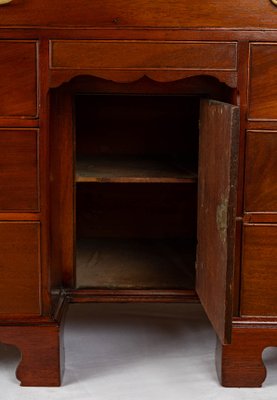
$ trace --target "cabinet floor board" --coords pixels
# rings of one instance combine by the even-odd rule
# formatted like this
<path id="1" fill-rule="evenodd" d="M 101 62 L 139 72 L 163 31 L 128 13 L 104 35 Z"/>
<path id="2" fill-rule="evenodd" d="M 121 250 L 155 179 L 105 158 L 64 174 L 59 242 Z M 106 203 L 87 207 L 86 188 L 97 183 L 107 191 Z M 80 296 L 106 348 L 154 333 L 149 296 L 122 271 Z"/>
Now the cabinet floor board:
<path id="1" fill-rule="evenodd" d="M 139 289 L 194 289 L 194 281 L 195 245 L 194 241 L 184 241 L 178 239 L 104 239 L 89 239 L 79 240 L 77 244 L 77 259 L 76 263 L 77 277 L 77 288 Z"/>

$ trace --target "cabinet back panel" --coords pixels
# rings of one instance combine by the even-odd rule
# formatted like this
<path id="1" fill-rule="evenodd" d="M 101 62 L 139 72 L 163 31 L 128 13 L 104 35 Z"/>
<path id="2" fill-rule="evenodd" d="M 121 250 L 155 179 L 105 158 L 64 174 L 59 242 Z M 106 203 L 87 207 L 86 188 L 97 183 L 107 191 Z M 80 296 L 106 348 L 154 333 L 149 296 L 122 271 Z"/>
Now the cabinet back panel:
<path id="1" fill-rule="evenodd" d="M 77 237 L 175 237 L 182 236 L 191 238 L 195 237 L 196 223 L 196 184 L 181 185 L 151 184 L 79 184 L 76 192 L 77 198 L 76 204 L 77 210 Z"/>
<path id="2" fill-rule="evenodd" d="M 107 155 L 111 154 L 126 155 L 149 155 L 182 154 L 196 162 L 198 149 L 198 130 L 199 98 L 192 96 L 187 97 L 181 96 L 154 96 L 97 95 L 93 96 L 77 96 L 76 101 L 76 154 L 86 155 Z"/>

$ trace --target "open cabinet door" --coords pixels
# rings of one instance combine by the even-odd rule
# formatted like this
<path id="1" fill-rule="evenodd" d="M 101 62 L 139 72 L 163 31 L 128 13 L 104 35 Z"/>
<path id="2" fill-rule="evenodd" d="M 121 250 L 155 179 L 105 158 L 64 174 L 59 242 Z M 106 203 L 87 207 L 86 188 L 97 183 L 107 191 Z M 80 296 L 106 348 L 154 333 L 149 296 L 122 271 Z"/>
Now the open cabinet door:
<path id="1" fill-rule="evenodd" d="M 238 151 L 239 125 L 239 108 L 232 105 L 210 100 L 202 100 L 200 110 L 199 164 L 198 179 L 198 212 L 197 235 L 196 290 L 203 306 L 218 336 L 222 343 L 230 343 L 232 326 L 232 289 L 234 265 L 235 231 Z"/>

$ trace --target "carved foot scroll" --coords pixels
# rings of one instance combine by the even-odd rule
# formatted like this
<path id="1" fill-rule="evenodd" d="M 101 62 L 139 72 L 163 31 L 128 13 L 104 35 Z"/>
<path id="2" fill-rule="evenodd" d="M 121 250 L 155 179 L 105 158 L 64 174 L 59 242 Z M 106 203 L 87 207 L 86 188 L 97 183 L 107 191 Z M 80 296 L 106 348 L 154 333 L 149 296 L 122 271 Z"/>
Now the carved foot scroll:
<path id="1" fill-rule="evenodd" d="M 277 325 L 253 324 L 234 324 L 232 336 L 232 343 L 229 345 L 222 345 L 218 340 L 217 347 L 217 369 L 220 380 L 223 386 L 230 387 L 261 387 L 266 377 L 266 369 L 262 359 L 263 350 L 267 347 L 273 346 L 277 346 Z"/>
<path id="2" fill-rule="evenodd" d="M 22 356 L 21 360 L 16 372 L 17 379 L 21 382 L 21 386 L 61 386 L 63 360 L 60 342 L 60 327 L 57 323 L 52 325 L 40 326 L 0 326 L 0 341 L 4 343 L 14 345 L 19 348 Z"/>

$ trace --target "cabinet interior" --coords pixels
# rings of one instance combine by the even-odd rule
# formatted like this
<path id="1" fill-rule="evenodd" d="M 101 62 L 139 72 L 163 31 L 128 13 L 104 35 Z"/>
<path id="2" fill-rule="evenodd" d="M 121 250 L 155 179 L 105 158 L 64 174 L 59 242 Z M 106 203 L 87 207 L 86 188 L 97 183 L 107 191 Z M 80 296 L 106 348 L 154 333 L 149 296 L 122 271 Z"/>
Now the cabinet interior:
<path id="1" fill-rule="evenodd" d="M 117 290 L 149 290 L 150 294 L 158 291 L 162 294 L 169 290 L 174 290 L 189 296 L 195 290 L 195 270 L 196 250 L 199 123 L 200 98 L 208 97 L 231 102 L 233 91 L 212 78 L 202 78 L 169 83 L 155 83 L 149 80 L 127 84 L 117 84 L 96 79 L 93 83 L 96 90 L 91 89 L 83 77 L 81 85 L 58 88 L 52 91 L 50 101 L 52 113 L 50 135 L 53 148 L 60 148 L 65 156 L 60 159 L 56 151 L 51 151 L 50 161 L 53 209 L 57 211 L 52 217 L 52 237 L 56 238 L 52 245 L 52 265 L 55 277 L 60 269 L 64 285 L 82 291 L 111 290 L 111 295 Z M 63 186 L 63 193 L 56 189 Z"/>
<path id="2" fill-rule="evenodd" d="M 75 113 L 76 129 L 75 133 L 76 229 L 76 284 L 78 288 L 144 289 L 192 289 L 194 285 L 194 271 L 196 240 L 197 155 L 198 151 L 198 130 L 199 96 L 163 95 L 141 95 L 99 94 L 97 95 L 76 95 L 75 100 Z"/>

